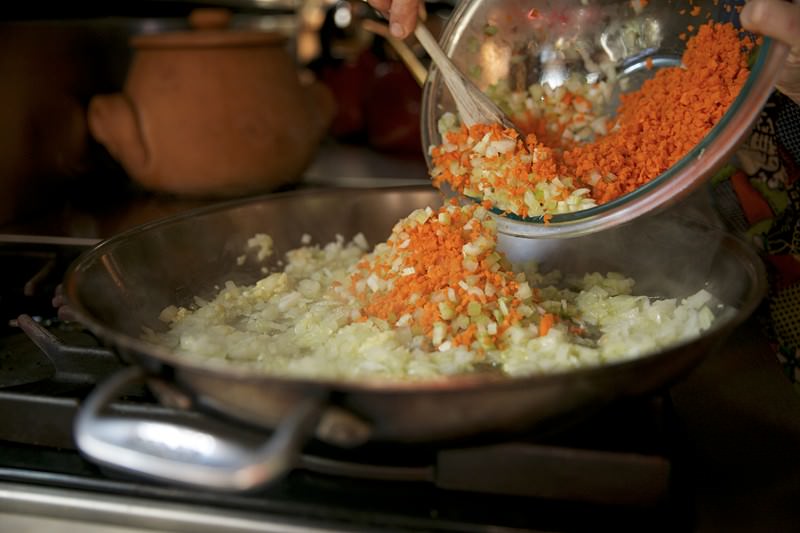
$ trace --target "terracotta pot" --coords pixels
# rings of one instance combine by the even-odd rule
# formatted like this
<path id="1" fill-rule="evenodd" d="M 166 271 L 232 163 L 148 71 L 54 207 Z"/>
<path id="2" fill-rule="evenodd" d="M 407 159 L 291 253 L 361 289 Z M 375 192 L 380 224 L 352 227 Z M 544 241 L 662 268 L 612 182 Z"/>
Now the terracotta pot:
<path id="1" fill-rule="evenodd" d="M 229 197 L 270 190 L 298 179 L 309 164 L 334 115 L 334 102 L 328 90 L 320 83 L 301 84 L 294 59 L 288 52 L 286 37 L 274 33 L 227 29 L 231 13 L 218 9 L 198 9 L 189 16 L 192 30 L 138 36 L 133 38 L 134 57 L 122 93 L 95 96 L 89 104 L 88 121 L 91 133 L 120 162 L 131 177 L 147 189 L 187 196 Z"/>

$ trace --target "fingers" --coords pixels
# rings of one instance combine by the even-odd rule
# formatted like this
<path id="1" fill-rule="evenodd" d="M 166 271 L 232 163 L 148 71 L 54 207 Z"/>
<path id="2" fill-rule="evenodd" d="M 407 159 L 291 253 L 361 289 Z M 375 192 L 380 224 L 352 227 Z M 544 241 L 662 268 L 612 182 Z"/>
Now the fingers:
<path id="1" fill-rule="evenodd" d="M 784 94 L 800 104 L 800 4 L 782 0 L 750 0 L 745 5 L 740 16 L 743 27 L 748 30 L 771 37 L 787 44 L 792 48 L 787 60 L 779 75 L 776 85 Z"/>
<path id="2" fill-rule="evenodd" d="M 389 20 L 390 31 L 393 36 L 402 39 L 406 38 L 415 28 L 417 20 L 419 7 L 422 0 L 368 0 L 369 5 L 387 16 Z"/>
<path id="3" fill-rule="evenodd" d="M 790 2 L 783 0 L 750 0 L 745 5 L 740 15 L 740 19 L 743 27 L 748 30 L 771 37 L 784 42 L 795 49 L 800 48 L 800 4 Z"/>
<path id="4" fill-rule="evenodd" d="M 420 0 L 395 0 L 391 2 L 390 12 L 390 30 L 393 36 L 402 39 L 408 36 L 415 28 L 417 21 Z"/>
<path id="5" fill-rule="evenodd" d="M 392 3 L 391 0 L 368 0 L 369 5 L 384 14 L 388 15 Z"/>

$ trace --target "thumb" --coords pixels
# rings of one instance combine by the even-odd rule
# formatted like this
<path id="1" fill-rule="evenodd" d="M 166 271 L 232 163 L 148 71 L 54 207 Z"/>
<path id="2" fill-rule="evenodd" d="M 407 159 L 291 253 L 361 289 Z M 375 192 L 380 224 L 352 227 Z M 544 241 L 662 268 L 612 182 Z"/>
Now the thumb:
<path id="1" fill-rule="evenodd" d="M 777 88 L 796 102 L 800 103 L 800 4 L 782 0 L 750 0 L 745 5 L 741 13 L 740 18 L 743 28 L 753 32 L 771 37 L 789 45 L 791 50 L 777 82 Z"/>
<path id="2" fill-rule="evenodd" d="M 747 30 L 774 38 L 787 44 L 794 49 L 800 48 L 800 5 L 784 0 L 751 0 L 745 4 L 740 15 L 742 26 Z"/>
<path id="3" fill-rule="evenodd" d="M 800 105 L 800 56 L 797 52 L 797 48 L 790 54 L 783 68 L 783 70 L 776 84 L 777 88 L 783 93 L 799 105 Z"/>

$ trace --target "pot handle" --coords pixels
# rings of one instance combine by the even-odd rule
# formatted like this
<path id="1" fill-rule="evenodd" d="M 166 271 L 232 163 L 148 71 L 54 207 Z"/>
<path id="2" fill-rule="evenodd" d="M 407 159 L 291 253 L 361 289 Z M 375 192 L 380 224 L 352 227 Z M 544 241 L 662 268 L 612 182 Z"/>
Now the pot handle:
<path id="1" fill-rule="evenodd" d="M 246 491 L 258 488 L 278 479 L 291 469 L 303 445 L 313 433 L 325 404 L 324 398 L 312 396 L 300 402 L 278 426 L 267 441 L 249 445 L 243 443 L 243 439 L 234 437 L 236 431 L 232 428 L 216 428 L 212 431 L 204 427 L 169 421 L 150 420 L 131 416 L 102 416 L 102 410 L 128 386 L 145 382 L 145 371 L 132 365 L 117 373 L 100 385 L 87 397 L 77 415 L 74 426 L 76 443 L 82 453 L 97 463 L 163 481 L 208 489 L 227 491 Z"/>

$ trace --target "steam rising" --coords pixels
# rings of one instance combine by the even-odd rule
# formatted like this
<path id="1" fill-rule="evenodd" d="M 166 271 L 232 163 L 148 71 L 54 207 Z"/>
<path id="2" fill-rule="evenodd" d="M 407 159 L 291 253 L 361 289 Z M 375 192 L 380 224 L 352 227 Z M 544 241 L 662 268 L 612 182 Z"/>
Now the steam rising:
<path id="1" fill-rule="evenodd" d="M 663 297 L 685 297 L 702 288 L 710 288 L 709 282 L 713 280 L 715 294 L 728 285 L 741 284 L 741 272 L 725 271 L 726 279 L 719 279 L 718 253 L 725 233 L 705 189 L 701 189 L 685 200 L 663 211 L 642 217 L 630 223 L 607 230 L 569 239 L 532 239 L 501 234 L 498 239 L 498 247 L 507 254 L 512 263 L 520 264 L 532 261 L 540 263 L 543 270 L 558 269 L 567 274 L 618 271 L 637 280 L 635 293 Z M 731 305 L 737 304 L 735 299 L 724 303 Z"/>

